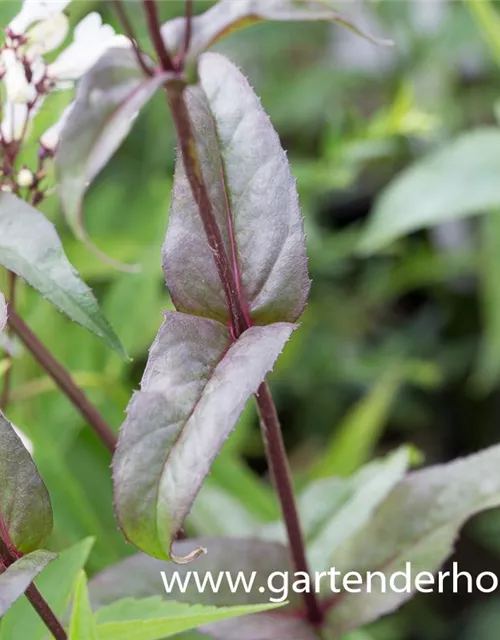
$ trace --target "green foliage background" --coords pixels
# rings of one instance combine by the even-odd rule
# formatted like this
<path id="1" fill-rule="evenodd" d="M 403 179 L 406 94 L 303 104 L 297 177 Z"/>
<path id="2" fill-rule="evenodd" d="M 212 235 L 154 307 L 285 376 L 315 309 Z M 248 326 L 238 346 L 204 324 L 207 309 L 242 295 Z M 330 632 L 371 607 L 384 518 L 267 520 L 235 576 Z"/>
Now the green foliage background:
<path id="1" fill-rule="evenodd" d="M 415 19 L 415 3 L 381 0 L 364 4 L 365 16 L 375 16 L 378 34 L 395 39 L 394 49 L 379 49 L 334 26 L 263 24 L 233 35 L 219 47 L 244 68 L 283 140 L 297 178 L 306 224 L 313 289 L 308 309 L 272 377 L 298 487 L 311 477 L 351 473 L 371 457 L 404 442 L 414 444 L 415 463 L 447 460 L 499 441 L 498 412 L 500 397 L 498 367 L 485 371 L 480 358 L 500 342 L 500 325 L 493 310 L 500 305 L 500 282 L 497 278 L 500 242 L 483 216 L 436 232 L 418 232 L 371 258 L 361 258 L 356 251 L 375 197 L 398 171 L 459 133 L 482 124 L 495 124 L 498 113 L 498 34 L 486 38 L 465 3 L 448 2 L 442 22 L 425 29 Z M 85 205 L 87 227 L 96 244 L 114 258 L 143 267 L 137 276 L 112 270 L 79 244 L 65 227 L 55 195 L 44 206 L 45 213 L 56 222 L 70 259 L 94 290 L 104 310 L 134 361 L 123 362 L 97 339 L 71 323 L 25 286 L 20 289 L 19 308 L 22 316 L 67 368 L 117 430 L 132 390 L 137 388 L 149 347 L 161 323 L 161 310 L 172 308 L 162 275 L 160 251 L 167 223 L 174 161 L 174 136 L 164 98 L 158 94 L 139 117 L 132 134 L 88 194 Z M 56 519 L 51 549 L 63 549 L 91 535 L 97 538 L 87 567 L 91 574 L 135 551 L 120 535 L 113 516 L 109 455 L 69 404 L 27 354 L 20 349 L 14 370 L 13 403 L 7 415 L 34 441 L 36 462 L 51 494 Z M 279 510 L 265 480 L 263 451 L 253 408 L 249 407 L 237 432 L 223 452 L 187 528 L 190 533 L 233 533 L 244 513 L 263 521 L 274 519 Z M 369 631 L 373 640 L 495 640 L 500 619 L 500 599 L 457 596 L 420 597 Z M 467 528 L 457 552 L 463 568 L 471 571 L 500 570 L 500 518 L 493 512 L 476 519 Z M 117 26 L 105 3 L 78 1 L 69 6 L 72 22 L 94 8 Z M 62 94 L 52 99 L 36 127 L 42 132 L 69 98 Z M 147 42 L 139 6 L 126 3 L 137 33 Z M 183 2 L 160 2 L 163 19 L 182 14 Z M 0 21 L 5 24 L 19 3 L 1 2 Z M 367 52 L 363 66 L 352 66 L 356 49 Z M 458 242 L 443 241 L 456 231 Z M 208 2 L 197 2 L 197 10 L 206 9 Z M 348 14 L 350 2 L 340 6 Z M 350 640 L 365 640 L 362 633 Z"/>

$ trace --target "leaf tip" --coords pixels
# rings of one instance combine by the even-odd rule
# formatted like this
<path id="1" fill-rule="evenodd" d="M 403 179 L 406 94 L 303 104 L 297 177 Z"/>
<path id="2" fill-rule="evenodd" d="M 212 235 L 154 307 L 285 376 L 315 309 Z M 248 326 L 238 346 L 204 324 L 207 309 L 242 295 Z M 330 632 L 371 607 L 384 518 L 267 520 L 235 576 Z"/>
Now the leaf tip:
<path id="1" fill-rule="evenodd" d="M 208 553 L 207 548 L 203 547 L 198 547 L 185 556 L 179 556 L 172 552 L 172 548 L 170 552 L 170 557 L 172 561 L 176 564 L 182 565 L 189 564 L 197 559 L 202 556 Z"/>

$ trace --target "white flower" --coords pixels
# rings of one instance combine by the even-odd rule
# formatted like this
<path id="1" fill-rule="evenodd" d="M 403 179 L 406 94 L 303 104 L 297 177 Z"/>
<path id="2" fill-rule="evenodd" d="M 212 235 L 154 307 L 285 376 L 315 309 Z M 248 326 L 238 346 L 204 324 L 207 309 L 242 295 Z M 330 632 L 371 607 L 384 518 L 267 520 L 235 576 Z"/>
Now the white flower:
<path id="1" fill-rule="evenodd" d="M 11 21 L 8 27 L 13 34 L 18 35 L 24 34 L 29 27 L 34 23 L 41 20 L 47 20 L 56 14 L 63 12 L 71 0 L 24 0 L 21 10 L 17 16 Z"/>
<path id="2" fill-rule="evenodd" d="M 57 13 L 46 20 L 41 21 L 28 31 L 27 36 L 27 44 L 25 54 L 30 60 L 34 60 L 40 56 L 56 49 L 63 43 L 67 36 L 69 28 L 69 21 L 64 13 Z"/>
<path id="3" fill-rule="evenodd" d="M 25 131 L 29 115 L 28 105 L 24 104 L 18 104 L 11 102 L 4 103 L 3 119 L 0 125 L 0 130 L 3 142 L 6 143 L 10 143 L 14 141 L 21 140 Z"/>
<path id="4" fill-rule="evenodd" d="M 109 48 L 114 47 L 130 46 L 130 40 L 126 37 L 117 35 L 111 25 L 103 24 L 99 13 L 93 12 L 85 17 L 76 27 L 74 31 L 74 41 L 59 56 L 54 63 L 50 64 L 47 70 L 49 77 L 58 80 L 75 80 L 79 78 L 90 68 L 94 65 L 97 61 Z"/>
<path id="5" fill-rule="evenodd" d="M 61 133 L 74 106 L 74 102 L 71 102 L 66 108 L 61 115 L 58 121 L 43 134 L 40 139 L 40 143 L 47 151 L 54 152 L 58 146 Z"/>
<path id="6" fill-rule="evenodd" d="M 24 66 L 22 62 L 17 57 L 15 52 L 10 49 L 4 49 L 1 54 L 2 61 L 2 65 L 5 70 L 4 81 L 7 93 L 7 97 L 8 101 L 21 104 L 25 104 L 33 100 L 36 96 L 36 88 L 28 82 Z"/>

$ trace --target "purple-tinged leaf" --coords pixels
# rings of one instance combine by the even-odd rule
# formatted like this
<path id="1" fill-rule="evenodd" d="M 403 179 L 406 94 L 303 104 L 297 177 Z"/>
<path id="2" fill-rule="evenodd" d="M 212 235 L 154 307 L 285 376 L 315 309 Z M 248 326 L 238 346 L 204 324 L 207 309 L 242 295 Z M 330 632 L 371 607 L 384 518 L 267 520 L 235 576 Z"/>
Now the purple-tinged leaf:
<path id="1" fill-rule="evenodd" d="M 17 599 L 21 597 L 39 573 L 53 560 L 57 557 L 57 554 L 42 550 L 38 550 L 20 558 L 7 568 L 4 573 L 0 573 L 0 618 L 4 615 Z"/>
<path id="2" fill-rule="evenodd" d="M 85 284 L 67 258 L 54 225 L 41 213 L 26 202 L 11 193 L 0 193 L 0 264 L 20 277 L 33 287 L 58 309 L 74 321 L 101 338 L 124 358 L 127 358 L 123 346 L 101 311 L 98 304 L 89 287 Z"/>
<path id="3" fill-rule="evenodd" d="M 209 549 L 207 554 L 199 558 L 193 567 L 182 566 L 162 561 L 140 554 L 127 559 L 107 569 L 92 579 L 90 586 L 91 601 L 96 608 L 126 597 L 143 598 L 164 593 L 167 599 L 195 604 L 222 606 L 237 606 L 258 604 L 281 596 L 268 588 L 268 578 L 274 571 L 291 575 L 293 571 L 286 546 L 276 543 L 253 539 L 223 538 L 200 538 L 181 541 L 176 544 L 178 552 L 188 554 L 195 546 Z M 241 617 L 232 622 L 219 623 L 203 627 L 203 631 L 216 638 L 238 640 L 258 638 L 264 640 L 283 638 L 290 640 L 314 640 L 316 636 L 306 623 L 294 616 L 292 612 L 301 606 L 301 597 L 290 590 L 288 597 L 289 603 L 285 609 L 274 612 Z M 192 580 L 185 590 L 173 585 L 173 576 L 177 575 L 182 583 L 194 569 L 202 582 L 210 572 L 215 579 L 222 572 L 228 572 L 234 580 L 240 571 L 249 580 L 255 571 L 254 584 L 246 590 L 242 585 L 233 593 L 225 579 L 216 593 L 208 588 L 201 594 Z M 281 580 L 278 575 L 272 584 L 279 589 Z M 171 587 L 166 595 L 165 583 Z"/>
<path id="4" fill-rule="evenodd" d="M 56 165 L 62 205 L 69 224 L 78 237 L 88 243 L 83 221 L 83 198 L 88 186 L 108 162 L 128 134 L 139 111 L 152 96 L 169 78 L 170 74 L 160 73 L 148 77 L 139 65 L 131 48 L 115 48 L 105 53 L 83 78 L 78 89 L 75 102 L 62 133 L 56 156 Z"/>
<path id="5" fill-rule="evenodd" d="M 374 578 L 371 585 L 371 593 L 364 589 L 359 593 L 342 593 L 338 595 L 328 616 L 328 625 L 332 639 L 337 639 L 347 632 L 362 626 L 396 609 L 411 596 L 412 592 L 398 593 L 389 586 L 389 577 L 397 571 L 405 571 L 409 562 L 413 578 L 422 571 L 435 573 L 453 550 L 454 542 L 463 524 L 477 512 L 500 506 L 500 446 L 495 446 L 463 459 L 411 473 L 397 485 L 381 505 L 373 518 L 357 535 L 336 550 L 335 568 L 342 573 L 354 570 L 364 576 L 367 571 L 378 571 L 386 576 L 387 590 L 382 592 L 380 578 Z M 401 591 L 405 580 L 396 582 Z"/>
<path id="6" fill-rule="evenodd" d="M 115 501 L 118 519 L 126 537 L 143 551 L 158 558 L 177 558 L 171 551 L 172 540 L 183 522 L 216 456 L 235 425 L 249 397 L 257 391 L 258 387 L 272 367 L 294 328 L 290 323 L 278 323 L 265 327 L 251 327 L 234 342 L 227 327 L 213 320 L 171 312 L 165 314 L 165 321 L 152 347 L 139 392 L 134 395 L 127 410 L 127 418 L 122 428 L 114 461 Z M 200 555 L 198 550 L 186 560 Z"/>
<path id="7" fill-rule="evenodd" d="M 39 475 L 33 460 L 10 424 L 0 411 L 0 535 L 8 545 L 10 541 L 21 553 L 27 553 L 39 548 L 52 531 L 52 512 L 49 495 L 45 486 Z"/>
<path id="8" fill-rule="evenodd" d="M 222 0 L 205 12 L 193 19 L 191 44 L 189 51 L 189 59 L 194 59 L 228 34 L 251 25 L 264 21 L 295 22 L 322 21 L 336 23 L 349 29 L 376 44 L 391 45 L 391 41 L 375 38 L 364 31 L 347 17 L 336 11 L 330 2 L 321 0 Z M 183 44 L 185 32 L 185 18 L 176 18 L 164 24 L 162 28 L 162 36 L 170 51 L 179 51 Z"/>
<path id="9" fill-rule="evenodd" d="M 201 87 L 189 87 L 185 94 L 192 123 L 204 179 L 210 195 L 215 217 L 234 271 L 243 305 L 254 323 L 259 325 L 277 322 L 294 322 L 304 310 L 310 286 L 302 220 L 295 183 L 278 137 L 248 82 L 235 66 L 220 54 L 205 54 L 200 61 L 199 70 Z M 209 317 L 226 322 L 229 317 L 225 297 L 212 254 L 204 234 L 199 212 L 179 156 L 177 163 L 170 219 L 164 249 L 164 267 L 167 283 L 176 308 L 182 312 Z"/>

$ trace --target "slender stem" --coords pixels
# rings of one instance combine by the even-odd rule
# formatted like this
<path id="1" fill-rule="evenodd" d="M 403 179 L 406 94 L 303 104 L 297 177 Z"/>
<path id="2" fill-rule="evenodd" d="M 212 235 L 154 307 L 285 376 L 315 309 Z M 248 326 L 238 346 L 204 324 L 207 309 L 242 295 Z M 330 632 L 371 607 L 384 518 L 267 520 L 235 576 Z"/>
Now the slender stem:
<path id="1" fill-rule="evenodd" d="M 149 30 L 154 48 L 158 55 L 163 70 L 168 71 L 176 71 L 176 68 L 163 40 L 161 33 L 160 21 L 158 15 L 156 1 L 154 0 L 144 0 L 144 6 L 148 23 Z"/>
<path id="2" fill-rule="evenodd" d="M 121 0 L 112 0 L 112 4 L 120 22 L 126 35 L 132 43 L 133 50 L 137 59 L 139 65 L 147 76 L 152 76 L 154 72 L 147 64 L 142 52 L 141 51 L 132 25 L 122 4 Z"/>
<path id="3" fill-rule="evenodd" d="M 37 613 L 56 640 L 67 640 L 68 637 L 61 623 L 41 594 L 33 582 L 28 588 L 25 594 L 27 598 Z"/>
<path id="4" fill-rule="evenodd" d="M 216 220 L 207 188 L 204 182 L 195 139 L 183 93 L 183 88 L 170 84 L 167 88 L 167 93 L 173 116 L 186 173 L 193 195 L 198 206 L 208 243 L 212 252 L 223 288 L 232 320 L 233 332 L 236 338 L 248 327 L 243 308 L 239 295 L 234 272 L 227 254 L 220 230 Z"/>
<path id="5" fill-rule="evenodd" d="M 94 407 L 85 394 L 75 383 L 68 372 L 54 357 L 14 310 L 9 308 L 8 319 L 8 324 L 30 352 L 34 358 L 54 381 L 60 389 L 69 399 L 91 427 L 103 443 L 112 453 L 115 449 L 117 440 L 115 434 L 98 410 Z"/>
<path id="6" fill-rule="evenodd" d="M 9 363 L 9 367 L 6 371 L 4 376 L 2 392 L 0 400 L 0 406 L 4 411 L 6 410 L 10 400 L 10 393 L 12 374 L 12 357 L 7 353 L 7 359 Z M 8 302 L 11 307 L 15 309 L 15 305 L 17 277 L 15 273 L 8 271 L 9 287 Z"/>
<path id="7" fill-rule="evenodd" d="M 267 382 L 263 382 L 260 386 L 256 397 L 270 470 L 279 499 L 283 518 L 287 531 L 293 564 L 296 572 L 303 572 L 309 574 L 309 568 L 305 552 L 305 546 L 295 499 L 291 475 L 278 416 Z M 324 618 L 315 593 L 312 590 L 303 594 L 304 602 L 309 622 L 319 626 Z"/>
<path id="8" fill-rule="evenodd" d="M 184 62 L 189 50 L 191 42 L 192 30 L 193 6 L 192 0 L 186 0 L 186 22 L 185 35 L 184 39 L 183 48 L 179 56 L 180 65 L 184 65 Z"/>

